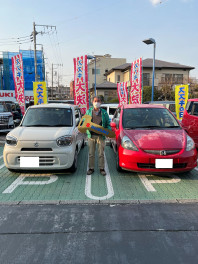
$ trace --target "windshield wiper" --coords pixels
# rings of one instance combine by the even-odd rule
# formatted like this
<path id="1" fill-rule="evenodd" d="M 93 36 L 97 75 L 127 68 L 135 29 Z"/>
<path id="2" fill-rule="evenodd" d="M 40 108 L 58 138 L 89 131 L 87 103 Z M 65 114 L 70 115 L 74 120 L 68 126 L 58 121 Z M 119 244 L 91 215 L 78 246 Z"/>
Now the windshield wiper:
<path id="1" fill-rule="evenodd" d="M 43 125 L 39 124 L 37 125 L 27 125 L 23 127 L 53 127 L 50 125 Z M 22 126 L 23 126 L 23 125 L 22 124 Z"/>
<path id="2" fill-rule="evenodd" d="M 166 127 L 161 127 L 164 128 L 182 128 L 179 126 L 164 126 Z"/>

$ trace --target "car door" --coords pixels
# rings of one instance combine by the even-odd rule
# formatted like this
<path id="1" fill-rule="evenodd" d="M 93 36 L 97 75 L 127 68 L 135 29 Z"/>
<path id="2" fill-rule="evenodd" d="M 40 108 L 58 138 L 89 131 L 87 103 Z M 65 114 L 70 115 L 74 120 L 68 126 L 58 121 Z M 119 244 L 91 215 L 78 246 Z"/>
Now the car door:
<path id="1" fill-rule="evenodd" d="M 196 144 L 198 144 L 198 102 L 193 102 L 192 110 L 189 114 L 190 120 L 189 120 L 190 122 L 189 123 L 188 134 L 192 137 Z"/>

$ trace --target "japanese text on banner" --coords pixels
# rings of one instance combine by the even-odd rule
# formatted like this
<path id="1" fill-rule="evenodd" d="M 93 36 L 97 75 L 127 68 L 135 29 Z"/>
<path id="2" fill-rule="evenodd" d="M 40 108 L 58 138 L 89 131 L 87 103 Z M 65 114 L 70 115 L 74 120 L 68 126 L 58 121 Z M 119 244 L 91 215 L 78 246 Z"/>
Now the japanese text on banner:
<path id="1" fill-rule="evenodd" d="M 187 102 L 188 98 L 188 85 L 176 85 L 175 88 L 175 99 L 176 115 L 178 120 L 182 120 L 182 119 Z"/>
<path id="2" fill-rule="evenodd" d="M 45 81 L 43 82 L 34 82 L 33 85 L 34 100 L 34 104 L 36 105 L 39 104 L 37 105 L 43 104 L 47 104 L 47 96 L 46 87 L 46 83 Z"/>
<path id="3" fill-rule="evenodd" d="M 24 82 L 23 65 L 22 54 L 19 54 L 11 58 L 12 60 L 12 68 L 13 76 L 15 87 L 15 96 L 18 103 L 20 107 L 22 113 L 24 116 L 25 110 L 25 105 L 24 88 Z"/>
<path id="4" fill-rule="evenodd" d="M 74 59 L 74 103 L 80 107 L 82 115 L 83 113 L 84 115 L 89 107 L 88 90 L 88 80 L 87 61 L 87 55 L 75 58 Z"/>
<path id="5" fill-rule="evenodd" d="M 142 58 L 140 58 L 138 59 L 132 63 L 131 70 L 131 82 L 130 99 L 130 104 L 141 104 L 142 100 Z"/>
<path id="6" fill-rule="evenodd" d="M 124 105 L 128 103 L 128 95 L 127 86 L 127 82 L 120 82 L 122 83 L 117 83 L 117 90 L 119 101 L 119 105 L 121 105 L 119 106 Z"/>

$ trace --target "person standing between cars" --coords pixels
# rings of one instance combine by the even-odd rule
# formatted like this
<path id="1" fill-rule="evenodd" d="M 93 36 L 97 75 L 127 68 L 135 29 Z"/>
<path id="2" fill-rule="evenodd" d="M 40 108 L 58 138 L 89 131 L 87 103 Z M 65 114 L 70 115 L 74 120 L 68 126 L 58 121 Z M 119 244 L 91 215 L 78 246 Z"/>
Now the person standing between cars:
<path id="1" fill-rule="evenodd" d="M 99 166 L 100 172 L 104 177 L 106 174 L 104 167 L 104 154 L 105 140 L 105 136 L 96 133 L 91 131 L 87 130 L 88 141 L 89 153 L 89 169 L 87 172 L 88 175 L 91 175 L 94 171 L 95 159 L 95 155 L 96 145 L 98 146 Z M 93 107 L 89 108 L 86 113 L 86 115 L 88 115 L 92 116 L 92 122 L 105 128 L 110 129 L 111 129 L 110 125 L 109 116 L 108 114 L 104 109 L 100 108 L 101 102 L 101 98 L 97 96 L 96 95 L 93 99 Z"/>

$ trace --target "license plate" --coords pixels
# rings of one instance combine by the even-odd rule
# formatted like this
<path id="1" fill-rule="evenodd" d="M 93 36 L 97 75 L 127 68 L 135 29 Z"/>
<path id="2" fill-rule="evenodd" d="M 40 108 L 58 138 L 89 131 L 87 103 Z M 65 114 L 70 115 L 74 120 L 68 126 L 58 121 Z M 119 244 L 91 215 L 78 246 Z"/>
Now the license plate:
<path id="1" fill-rule="evenodd" d="M 155 162 L 155 168 L 159 168 L 164 169 L 169 168 L 173 168 L 173 159 L 156 159 Z"/>
<path id="2" fill-rule="evenodd" d="M 39 167 L 39 157 L 20 157 L 20 167 L 25 167 L 32 168 Z"/>

